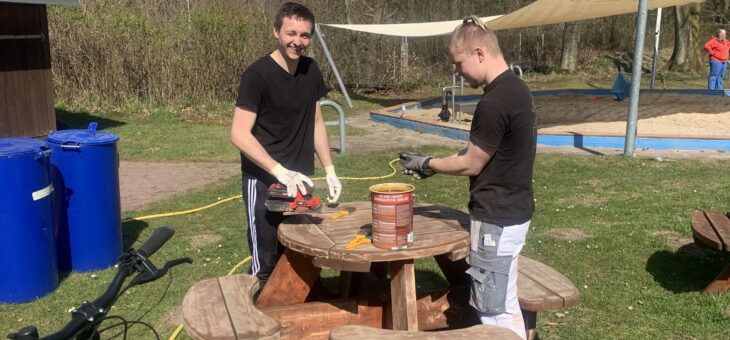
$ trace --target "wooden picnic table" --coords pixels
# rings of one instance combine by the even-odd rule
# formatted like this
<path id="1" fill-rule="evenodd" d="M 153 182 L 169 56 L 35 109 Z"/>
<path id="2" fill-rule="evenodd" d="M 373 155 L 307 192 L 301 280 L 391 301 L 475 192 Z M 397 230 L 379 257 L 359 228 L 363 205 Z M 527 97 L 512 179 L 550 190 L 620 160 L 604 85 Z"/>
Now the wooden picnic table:
<path id="1" fill-rule="evenodd" d="M 325 208 L 319 213 L 289 216 L 279 228 L 279 239 L 287 247 L 264 289 L 254 304 L 253 294 L 258 290 L 258 279 L 246 273 L 202 280 L 189 288 L 182 305 L 183 320 L 187 331 L 194 339 L 326 339 L 332 330 L 345 325 L 357 325 L 375 328 L 389 328 L 411 332 L 463 329 L 480 323 L 473 309 L 468 304 L 470 278 L 465 272 L 467 267 L 469 215 L 464 212 L 438 205 L 417 204 L 414 210 L 414 242 L 409 248 L 398 251 L 379 249 L 368 243 L 347 251 L 346 246 L 360 228 L 367 228 L 372 220 L 370 202 L 343 203 L 335 209 Z M 570 280 L 552 268 L 535 260 L 520 255 L 517 280 L 519 301 L 524 314 L 529 340 L 536 336 L 536 318 L 539 311 L 562 309 L 577 304 L 580 295 Z M 433 256 L 449 284 L 446 288 L 416 292 L 413 262 L 416 258 Z M 322 268 L 340 269 L 338 297 L 321 289 L 320 272 Z M 388 270 L 390 270 L 389 295 L 378 287 Z M 330 218 L 341 210 L 352 210 L 349 214 L 335 221 Z M 419 332 L 419 339 L 441 334 Z"/>
<path id="2" fill-rule="evenodd" d="M 316 281 L 322 268 L 328 268 L 351 272 L 370 272 L 372 263 L 387 263 L 390 276 L 390 303 L 393 329 L 415 331 L 419 330 L 414 265 L 414 259 L 435 256 L 445 256 L 452 261 L 464 258 L 468 251 L 468 232 L 462 225 L 468 225 L 468 215 L 448 207 L 426 204 L 416 204 L 414 208 L 414 241 L 408 248 L 399 250 L 379 249 L 370 243 L 361 245 L 353 249 L 346 249 L 347 245 L 361 229 L 372 228 L 371 202 L 353 202 L 333 208 L 325 208 L 318 213 L 289 216 L 279 227 L 279 240 L 287 248 L 255 304 L 260 308 L 297 304 L 305 301 Z M 336 220 L 330 218 L 342 210 L 348 210 L 349 214 Z"/>

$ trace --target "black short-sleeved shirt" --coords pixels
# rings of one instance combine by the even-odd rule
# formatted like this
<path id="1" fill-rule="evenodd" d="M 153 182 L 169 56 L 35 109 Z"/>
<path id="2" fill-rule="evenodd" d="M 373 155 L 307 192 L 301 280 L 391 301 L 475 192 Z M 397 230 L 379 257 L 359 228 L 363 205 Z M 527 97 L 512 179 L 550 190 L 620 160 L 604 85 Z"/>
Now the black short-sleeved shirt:
<path id="1" fill-rule="evenodd" d="M 241 77 L 236 105 L 256 113 L 256 120 L 252 130 L 254 136 L 272 158 L 288 169 L 310 175 L 314 173 L 314 124 L 317 101 L 328 92 L 316 60 L 304 56 L 300 57 L 296 72 L 292 75 L 277 64 L 271 56 L 267 55 L 253 63 L 246 69 Z M 242 169 L 244 173 L 263 180 L 274 180 L 266 171 L 241 154 Z"/>
<path id="2" fill-rule="evenodd" d="M 475 218 L 484 222 L 503 226 L 521 224 L 530 220 L 535 210 L 534 197 L 532 186 L 533 168 L 536 149 L 536 114 L 531 93 L 523 81 L 509 70 L 501 74 L 484 88 L 484 94 L 477 105 L 470 131 L 470 141 L 479 147 L 495 150 L 489 162 L 478 175 L 470 177 L 470 188 L 471 196 L 469 204 L 470 214 Z"/>

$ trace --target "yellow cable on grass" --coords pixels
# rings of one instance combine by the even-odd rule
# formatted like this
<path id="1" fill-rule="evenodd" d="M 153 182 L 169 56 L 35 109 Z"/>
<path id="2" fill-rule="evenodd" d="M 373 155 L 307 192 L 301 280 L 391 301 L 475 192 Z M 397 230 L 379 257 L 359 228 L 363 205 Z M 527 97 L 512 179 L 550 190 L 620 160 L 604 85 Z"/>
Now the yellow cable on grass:
<path id="1" fill-rule="evenodd" d="M 238 194 L 240 195 L 233 196 L 219 201 L 205 206 L 193 209 L 183 211 L 166 213 L 150 215 L 143 216 L 132 218 L 128 218 L 121 221 L 125 222 L 133 220 L 139 220 L 152 219 L 156 218 L 174 216 L 193 213 L 210 208 L 223 203 L 242 197 L 242 195 Z"/>
<path id="2" fill-rule="evenodd" d="M 397 158 L 390 161 L 389 161 L 388 165 L 392 170 L 392 172 L 387 175 L 382 176 L 364 177 L 338 177 L 339 179 L 343 180 L 368 180 L 381 179 L 388 178 L 394 176 L 397 172 L 396 168 L 392 165 L 400 159 Z M 326 177 L 319 177 L 315 178 L 310 178 L 313 180 L 319 180 L 326 179 Z"/>

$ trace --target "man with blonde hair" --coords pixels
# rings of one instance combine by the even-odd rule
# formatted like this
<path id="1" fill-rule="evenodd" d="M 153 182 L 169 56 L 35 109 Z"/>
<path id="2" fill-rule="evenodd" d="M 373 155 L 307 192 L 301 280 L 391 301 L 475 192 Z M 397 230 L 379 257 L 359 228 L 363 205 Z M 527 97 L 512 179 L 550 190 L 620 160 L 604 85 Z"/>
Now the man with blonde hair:
<path id="1" fill-rule="evenodd" d="M 716 33 L 704 46 L 709 55 L 710 71 L 708 78 L 708 89 L 713 90 L 723 90 L 723 78 L 727 65 L 730 48 L 730 42 L 727 41 L 726 36 L 726 31 L 723 29 L 719 29 Z"/>
<path id="2" fill-rule="evenodd" d="M 470 267 L 467 272 L 472 278 L 470 303 L 478 312 L 482 323 L 505 327 L 526 338 L 525 326 L 518 300 L 516 283 L 518 259 L 535 209 L 532 180 L 536 146 L 536 115 L 531 94 L 525 83 L 510 70 L 499 47 L 496 35 L 478 17 L 470 16 L 452 33 L 449 49 L 449 56 L 457 71 L 475 88 L 483 86 L 484 92 L 476 108 L 471 126 L 470 137 L 467 147 L 454 155 L 442 158 L 435 158 L 415 153 L 401 153 L 400 157 L 406 173 L 425 178 L 437 173 L 470 177 L 470 253 L 468 259 Z"/>

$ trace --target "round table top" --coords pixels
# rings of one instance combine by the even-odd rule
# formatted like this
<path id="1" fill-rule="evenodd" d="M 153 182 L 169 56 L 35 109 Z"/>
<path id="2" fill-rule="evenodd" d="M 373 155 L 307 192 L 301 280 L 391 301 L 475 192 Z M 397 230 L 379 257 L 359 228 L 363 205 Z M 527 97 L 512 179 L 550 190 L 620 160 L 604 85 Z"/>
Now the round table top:
<path id="1" fill-rule="evenodd" d="M 279 226 L 278 235 L 279 239 L 284 246 L 297 252 L 318 258 L 331 260 L 359 262 L 380 262 L 413 259 L 455 252 L 461 254 L 451 260 L 463 257 L 468 253 L 469 237 L 469 216 L 465 213 L 445 206 L 426 204 L 415 204 L 413 220 L 414 242 L 405 249 L 393 250 L 377 248 L 370 243 L 361 245 L 352 249 L 346 249 L 347 245 L 361 229 L 372 229 L 371 202 L 360 202 L 342 203 L 333 208 L 323 207 L 321 211 L 314 213 L 291 215 Z M 335 220 L 331 218 L 341 210 L 350 211 L 349 214 Z"/>

